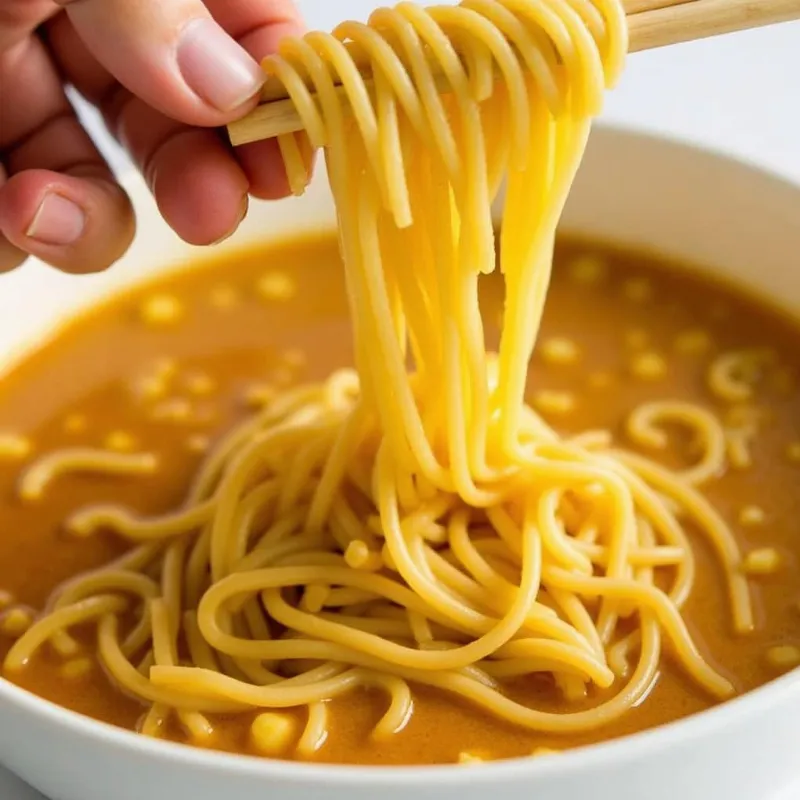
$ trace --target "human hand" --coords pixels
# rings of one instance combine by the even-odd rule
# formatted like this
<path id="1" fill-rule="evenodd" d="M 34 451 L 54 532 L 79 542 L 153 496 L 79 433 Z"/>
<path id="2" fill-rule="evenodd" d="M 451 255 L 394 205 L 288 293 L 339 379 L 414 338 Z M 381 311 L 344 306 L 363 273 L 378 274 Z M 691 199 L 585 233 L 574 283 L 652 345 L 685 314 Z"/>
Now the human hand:
<path id="1" fill-rule="evenodd" d="M 245 214 L 248 197 L 277 198 L 288 194 L 287 180 L 275 142 L 260 142 L 232 151 L 215 129 L 243 115 L 255 105 L 263 77 L 257 61 L 275 50 L 281 37 L 301 33 L 301 19 L 290 0 L 0 0 L 0 271 L 9 271 L 33 255 L 67 272 L 82 273 L 103 270 L 123 254 L 133 237 L 134 221 L 129 200 L 76 117 L 64 91 L 69 83 L 101 111 L 110 130 L 126 148 L 146 178 L 164 218 L 183 239 L 194 244 L 210 244 L 232 234 Z"/>

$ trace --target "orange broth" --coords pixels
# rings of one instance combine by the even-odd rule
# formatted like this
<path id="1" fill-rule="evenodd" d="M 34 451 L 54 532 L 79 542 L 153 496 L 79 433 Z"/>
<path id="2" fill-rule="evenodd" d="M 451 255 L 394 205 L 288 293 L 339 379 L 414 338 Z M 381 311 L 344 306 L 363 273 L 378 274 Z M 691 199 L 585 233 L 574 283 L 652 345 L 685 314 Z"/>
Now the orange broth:
<path id="1" fill-rule="evenodd" d="M 32 457 L 76 444 L 100 447 L 114 431 L 131 436 L 137 447 L 158 453 L 161 466 L 154 477 L 115 478 L 68 474 L 56 480 L 41 503 L 23 505 L 14 492 L 24 462 L 0 458 L 0 588 L 18 603 L 40 609 L 58 583 L 121 554 L 125 545 L 109 535 L 80 540 L 65 534 L 62 521 L 85 504 L 120 503 L 142 512 L 162 512 L 178 506 L 203 455 L 198 451 L 252 411 L 246 402 L 254 387 L 323 379 L 336 368 L 352 364 L 350 328 L 341 263 L 333 235 L 291 240 L 218 258 L 202 268 L 174 274 L 123 295 L 77 319 L 20 364 L 0 384 L 0 431 L 24 436 L 34 444 Z M 758 385 L 756 401 L 766 420 L 751 445 L 752 466 L 728 472 L 703 490 L 733 527 L 742 548 L 776 547 L 785 558 L 777 574 L 753 581 L 759 629 L 748 637 L 735 637 L 720 570 L 706 544 L 696 541 L 699 574 L 684 614 L 705 655 L 745 692 L 780 674 L 764 655 L 774 645 L 800 646 L 800 458 L 793 445 L 800 449 L 800 328 L 749 296 L 652 257 L 572 241 L 560 243 L 540 341 L 563 336 L 579 346 L 575 364 L 553 364 L 538 354 L 533 357 L 528 386 L 574 393 L 576 408 L 547 419 L 564 433 L 607 427 L 625 444 L 622 423 L 633 408 L 647 400 L 680 399 L 723 410 L 706 388 L 706 371 L 714 354 L 743 347 L 768 346 L 777 351 L 781 368 Z M 713 702 L 674 666 L 667 651 L 658 681 L 645 700 L 616 723 L 589 736 L 546 736 L 515 728 L 436 690 L 414 687 L 414 714 L 404 730 L 384 742 L 373 741 L 369 733 L 383 711 L 385 696 L 366 690 L 357 691 L 330 703 L 330 736 L 315 758 L 327 762 L 370 764 L 453 763 L 465 751 L 487 759 L 530 755 L 538 748 L 564 749 L 649 728 L 707 709 Z M 113 688 L 96 661 L 84 676 L 65 677 L 61 661 L 46 646 L 14 681 L 33 693 L 77 712 L 133 730 L 145 709 Z M 252 753 L 249 732 L 253 714 L 215 720 L 214 748 Z M 507 686 L 514 696 L 543 709 L 566 709 L 550 681 L 532 677 Z M 163 293 L 178 301 L 179 318 L 146 325 L 141 313 L 149 301 Z M 666 375 L 648 381 L 630 373 L 635 354 L 653 351 L 665 360 Z M 165 358 L 176 364 L 167 399 L 148 397 L 148 378 Z M 490 323 L 500 318 L 500 282 L 492 277 L 485 282 L 484 317 Z M 683 352 L 680 338 L 697 329 L 707 334 L 711 346 L 703 352 Z M 748 525 L 739 521 L 746 506 L 763 508 L 764 522 Z M 664 456 L 672 467 L 690 461 L 677 437 L 676 450 Z M 164 402 L 192 407 L 192 420 L 179 419 Z M 164 735 L 185 742 L 183 730 L 172 724 Z M 13 641 L 0 633 L 0 660 Z M 299 736 L 306 711 L 297 711 Z"/>

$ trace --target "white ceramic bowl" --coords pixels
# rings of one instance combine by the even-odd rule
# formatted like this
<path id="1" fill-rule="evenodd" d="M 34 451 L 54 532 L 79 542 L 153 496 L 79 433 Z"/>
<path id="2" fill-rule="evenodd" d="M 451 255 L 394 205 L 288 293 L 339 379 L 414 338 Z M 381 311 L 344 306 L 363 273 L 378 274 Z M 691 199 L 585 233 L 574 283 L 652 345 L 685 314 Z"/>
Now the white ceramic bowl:
<path id="1" fill-rule="evenodd" d="M 800 672 L 711 711 L 660 729 L 548 759 L 495 763 L 476 768 L 448 767 L 395 769 L 311 766 L 230 756 L 155 742 L 72 714 L 0 681 L 0 761 L 53 800 L 312 800 L 484 800 L 493 796 L 546 800 L 724 800 L 789 800 L 800 795 Z M 699 262 L 800 314 L 800 188 L 745 166 L 696 149 L 634 134 L 600 129 L 593 138 L 588 157 L 572 196 L 563 228 Z M 128 181 L 139 211 L 140 229 L 135 245 L 123 263 L 106 275 L 76 281 L 35 265 L 5 279 L 0 299 L 0 350 L 7 365 L 58 321 L 95 297 L 165 268 L 188 254 L 157 217 L 139 181 Z M 268 206 L 256 205 L 232 247 L 246 239 L 278 237 L 290 231 L 333 224 L 331 201 L 322 179 L 305 199 Z"/>

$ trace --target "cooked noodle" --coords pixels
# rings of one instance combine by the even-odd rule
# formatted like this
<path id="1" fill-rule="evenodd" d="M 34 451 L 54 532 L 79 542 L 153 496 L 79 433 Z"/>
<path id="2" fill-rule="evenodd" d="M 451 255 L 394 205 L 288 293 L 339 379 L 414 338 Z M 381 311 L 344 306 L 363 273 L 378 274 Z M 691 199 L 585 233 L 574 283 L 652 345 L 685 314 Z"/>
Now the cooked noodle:
<path id="1" fill-rule="evenodd" d="M 316 33 L 284 43 L 264 67 L 285 85 L 304 121 L 306 134 L 281 137 L 280 145 L 294 191 L 305 189 L 310 151 L 323 147 L 337 207 L 357 356 L 357 373 L 343 370 L 324 383 L 281 392 L 210 451 L 182 507 L 158 519 L 137 519 L 122 508 L 94 507 L 79 512 L 67 526 L 82 537 L 109 528 L 134 546 L 129 556 L 58 590 L 40 619 L 12 648 L 4 667 L 19 671 L 48 640 L 69 650 L 71 626 L 97 623 L 99 655 L 112 682 L 150 707 L 140 729 L 157 736 L 171 711 L 194 739 L 212 736 L 208 714 L 249 709 L 309 708 L 298 750 L 312 756 L 328 737 L 326 701 L 365 685 L 383 691 L 388 705 L 374 735 L 386 737 L 403 728 L 412 712 L 413 685 L 428 685 L 460 697 L 511 723 L 549 733 L 583 732 L 609 724 L 642 700 L 655 680 L 665 639 L 688 677 L 721 699 L 735 690 L 700 654 L 680 613 L 695 580 L 688 526 L 711 543 L 728 578 L 734 624 L 741 631 L 752 627 L 751 599 L 732 532 L 694 486 L 713 477 L 725 460 L 723 429 L 710 411 L 675 403 L 642 407 L 631 420 L 630 433 L 644 446 L 664 446 L 663 421 L 695 430 L 701 455 L 692 469 L 674 472 L 641 455 L 613 450 L 607 431 L 564 440 L 524 401 L 526 378 L 548 287 L 556 225 L 604 93 L 620 72 L 627 45 L 624 12 L 620 0 L 467 0 L 459 7 L 422 9 L 407 3 L 375 12 L 368 26 L 347 22 L 329 36 Z M 500 353 L 487 353 L 478 301 L 478 278 L 496 267 L 491 207 L 505 179 L 506 195 L 499 245 L 506 296 Z M 556 712 L 524 706 L 503 693 L 505 679 L 533 673 L 549 673 L 569 702 L 604 689 L 594 706 Z M 48 476 L 67 467 L 62 453 L 33 466 L 22 484 L 28 496 L 45 490 Z M 91 465 L 112 473 L 138 464 L 136 456 L 107 453 Z M 373 85 L 369 89 L 358 67 L 369 62 Z"/>

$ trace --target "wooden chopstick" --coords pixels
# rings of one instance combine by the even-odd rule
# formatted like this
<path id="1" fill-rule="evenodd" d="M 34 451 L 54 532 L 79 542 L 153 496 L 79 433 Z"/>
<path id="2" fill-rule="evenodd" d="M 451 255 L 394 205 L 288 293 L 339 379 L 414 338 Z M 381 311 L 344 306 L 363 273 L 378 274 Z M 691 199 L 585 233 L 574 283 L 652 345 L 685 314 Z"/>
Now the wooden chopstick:
<path id="1" fill-rule="evenodd" d="M 800 0 L 625 0 L 630 35 L 629 52 L 636 52 L 767 25 L 800 19 Z M 235 146 L 303 130 L 303 123 L 280 81 L 271 78 L 262 90 L 261 103 L 249 115 L 227 126 L 231 143 Z"/>
<path id="2" fill-rule="evenodd" d="M 800 19 L 800 0 L 691 0 L 628 16 L 632 52 L 650 49 Z"/>
<path id="3" fill-rule="evenodd" d="M 629 17 L 638 13 L 653 11 L 684 4 L 690 2 L 695 2 L 695 0 L 622 0 L 626 13 Z"/>

